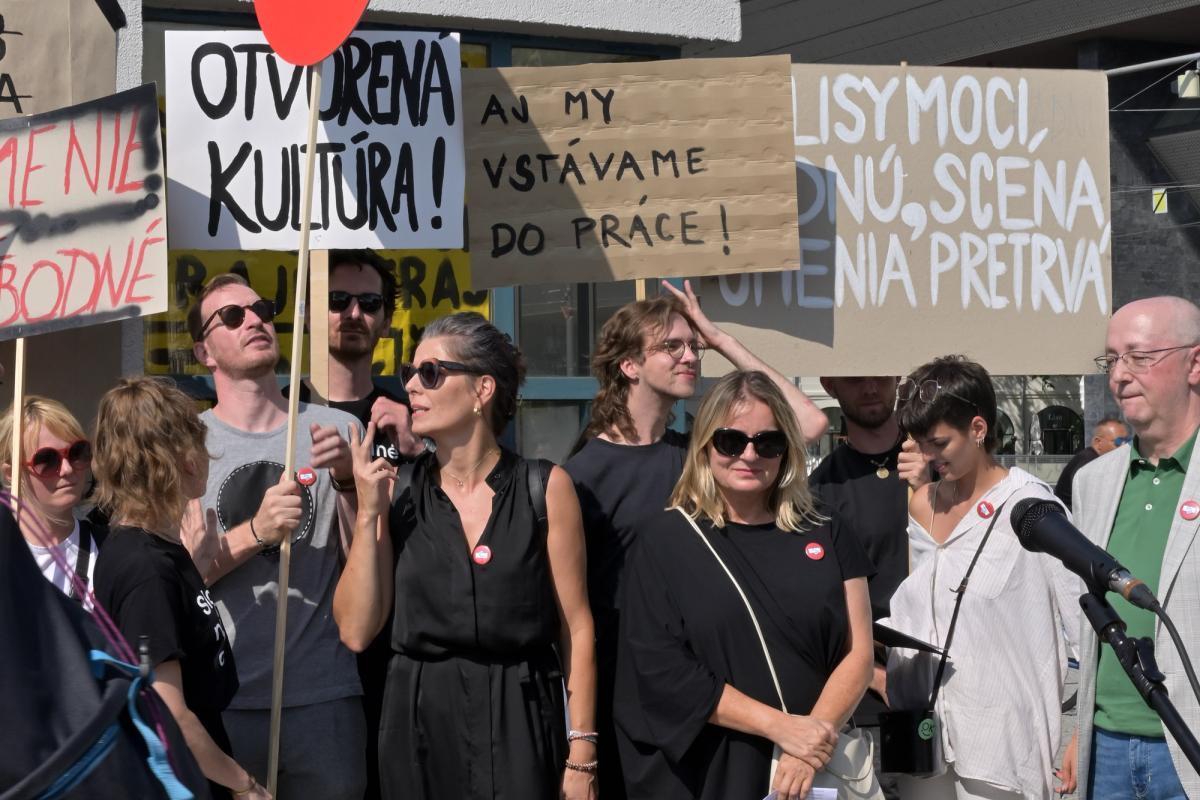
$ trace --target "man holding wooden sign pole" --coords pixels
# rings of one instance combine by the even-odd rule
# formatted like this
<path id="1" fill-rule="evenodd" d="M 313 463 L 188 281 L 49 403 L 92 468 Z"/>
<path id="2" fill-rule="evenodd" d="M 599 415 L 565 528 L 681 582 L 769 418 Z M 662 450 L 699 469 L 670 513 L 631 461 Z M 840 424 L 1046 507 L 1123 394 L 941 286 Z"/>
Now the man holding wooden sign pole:
<path id="1" fill-rule="evenodd" d="M 208 428 L 207 448 L 213 454 L 203 506 L 218 511 L 217 556 L 202 572 L 221 611 L 234 651 L 241 687 L 224 718 L 237 758 L 265 785 L 268 781 L 268 745 L 274 668 L 271 641 L 279 595 L 280 546 L 287 539 L 292 547 L 286 628 L 288 668 L 283 678 L 278 796 L 361 799 L 365 784 L 365 728 L 355 658 L 341 643 L 332 620 L 332 594 L 339 572 L 340 545 L 350 533 L 347 527 L 340 538 L 336 512 L 354 517 L 353 479 L 348 446 L 338 433 L 355 420 L 346 413 L 305 403 L 298 407 L 295 476 L 284 469 L 290 427 L 287 407 L 274 373 L 279 356 L 270 301 L 263 300 L 235 273 L 215 277 L 201 293 L 188 318 L 197 360 L 212 371 L 218 404 L 202 416 Z"/>

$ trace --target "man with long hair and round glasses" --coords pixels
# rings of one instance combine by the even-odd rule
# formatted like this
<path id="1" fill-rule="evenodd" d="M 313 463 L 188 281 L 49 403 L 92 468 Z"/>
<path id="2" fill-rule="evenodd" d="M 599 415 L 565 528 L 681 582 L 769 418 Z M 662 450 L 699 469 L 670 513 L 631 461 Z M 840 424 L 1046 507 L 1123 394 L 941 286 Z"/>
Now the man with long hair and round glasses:
<path id="1" fill-rule="evenodd" d="M 785 397 L 806 442 L 814 442 L 827 431 L 828 419 L 792 381 L 773 369 L 706 317 L 688 281 L 681 290 L 663 281 L 663 296 L 624 305 L 602 327 L 592 359 L 592 372 L 599 384 L 582 444 L 563 466 L 574 482 L 582 510 L 588 551 L 588 590 L 597 633 L 597 725 L 601 768 L 599 780 L 601 792 L 607 800 L 620 800 L 625 795 L 610 713 L 620 615 L 622 568 L 643 516 L 663 509 L 681 473 L 688 444 L 688 435 L 669 429 L 674 404 L 693 397 L 699 379 L 701 358 L 712 349 L 739 369 L 765 372 Z"/>
<path id="2" fill-rule="evenodd" d="M 852 533 L 819 511 L 807 485 L 804 436 L 784 393 L 762 372 L 735 372 L 724 377 L 707 393 L 698 411 L 682 474 L 670 500 L 672 507 L 645 518 L 625 576 L 616 684 L 615 715 L 628 796 L 635 800 L 721 800 L 762 797 L 772 790 L 788 800 L 805 797 L 834 754 L 839 730 L 862 697 L 872 673 L 871 615 L 866 580 L 871 564 Z M 880 797 L 878 785 L 871 778 L 864 797 Z M 772 776 L 773 754 L 779 757 Z"/>

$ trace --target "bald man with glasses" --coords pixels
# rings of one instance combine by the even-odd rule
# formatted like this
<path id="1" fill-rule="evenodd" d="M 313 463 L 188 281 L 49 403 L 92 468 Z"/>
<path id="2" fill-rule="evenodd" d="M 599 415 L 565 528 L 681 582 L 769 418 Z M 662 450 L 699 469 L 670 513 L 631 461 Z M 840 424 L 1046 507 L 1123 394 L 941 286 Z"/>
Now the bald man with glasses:
<path id="1" fill-rule="evenodd" d="M 1108 326 L 1105 354 L 1097 358 L 1097 366 L 1108 375 L 1110 390 L 1135 435 L 1129 446 L 1119 446 L 1081 469 L 1074 478 L 1073 509 L 1076 525 L 1093 541 L 1107 550 L 1154 591 L 1192 653 L 1200 652 L 1200 450 L 1194 447 L 1200 420 L 1200 308 L 1183 298 L 1164 296 L 1131 302 L 1115 312 Z M 1200 798 L 1200 777 L 1131 684 L 1112 651 L 1085 624 L 1081 644 L 1078 731 L 1060 774 L 1066 790 L 1078 782 L 1087 788 L 1082 796 L 1099 800 Z M 1190 729 L 1200 732 L 1200 707 L 1187 682 L 1180 655 L 1151 612 L 1138 609 L 1111 593 L 1107 598 L 1126 623 L 1129 637 L 1151 637 L 1167 690 Z"/>

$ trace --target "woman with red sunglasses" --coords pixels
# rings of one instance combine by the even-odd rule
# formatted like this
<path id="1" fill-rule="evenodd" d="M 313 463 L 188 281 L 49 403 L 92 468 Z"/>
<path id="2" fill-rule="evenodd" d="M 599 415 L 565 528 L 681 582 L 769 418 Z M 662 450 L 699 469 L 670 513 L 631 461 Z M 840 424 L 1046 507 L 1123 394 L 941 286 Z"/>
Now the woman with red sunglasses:
<path id="1" fill-rule="evenodd" d="M 85 520 L 77 519 L 75 513 L 92 482 L 91 464 L 92 450 L 80 424 L 67 408 L 55 400 L 29 394 L 24 400 L 22 419 L 22 464 L 17 472 L 21 481 L 21 501 L 20 530 L 44 576 L 63 593 L 88 607 L 90 600 L 80 592 L 72 579 L 74 574 L 90 589 L 100 542 L 104 539 L 104 531 Z M 11 486 L 14 471 L 10 462 L 14 419 L 11 406 L 0 420 L 0 444 L 5 486 Z"/>
<path id="2" fill-rule="evenodd" d="M 413 434 L 430 438 L 437 447 L 400 473 L 398 494 L 388 510 L 389 485 L 396 472 L 384 459 L 370 460 L 373 423 L 364 437 L 351 433 L 359 507 L 353 544 L 334 598 L 334 612 L 344 643 L 359 652 L 372 641 L 393 612 L 392 647 L 380 735 L 381 784 L 384 798 L 415 800 L 519 798 L 523 800 L 595 800 L 594 633 L 587 600 L 581 514 L 571 481 L 564 471 L 545 462 L 525 460 L 499 445 L 498 438 L 515 413 L 519 387 L 524 377 L 524 358 L 506 337 L 477 313 L 460 313 L 438 319 L 426 328 L 407 373 Z M 563 708 L 564 677 L 568 709 Z"/>
<path id="3" fill-rule="evenodd" d="M 671 498 L 672 507 L 646 519 L 626 567 L 613 713 L 629 800 L 723 800 L 777 796 L 781 800 L 806 798 L 813 786 L 838 787 L 840 778 L 855 776 L 855 798 L 883 798 L 871 769 L 869 744 L 855 733 L 838 734 L 867 688 L 873 665 L 870 607 L 866 579 L 873 567 L 852 533 L 818 510 L 807 486 L 804 439 L 797 420 L 779 387 L 761 371 L 728 374 L 707 393 L 697 412 L 683 472 Z"/>

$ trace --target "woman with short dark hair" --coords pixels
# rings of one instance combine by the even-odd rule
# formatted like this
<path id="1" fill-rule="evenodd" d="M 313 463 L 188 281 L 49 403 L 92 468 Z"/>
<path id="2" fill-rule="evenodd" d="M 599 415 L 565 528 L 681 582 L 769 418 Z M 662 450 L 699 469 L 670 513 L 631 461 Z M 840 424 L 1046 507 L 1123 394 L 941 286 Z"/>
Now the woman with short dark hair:
<path id="1" fill-rule="evenodd" d="M 1059 746 L 1061 706 L 1068 654 L 1077 648 L 1080 584 L 1057 560 L 1022 549 L 1008 518 L 1017 502 L 1027 497 L 1055 501 L 1049 485 L 1019 468 L 1004 468 L 993 455 L 997 445 L 997 402 L 991 378 L 983 367 L 960 356 L 945 356 L 919 367 L 899 386 L 899 421 L 932 466 L 938 480 L 915 491 L 910 503 L 909 534 L 912 572 L 892 596 L 890 625 L 941 648 L 946 646 L 957 600 L 962 604 L 950 639 L 947 668 L 939 670 L 937 656 L 894 648 L 889 659 L 887 694 L 893 709 L 925 709 L 940 675 L 935 704 L 943 753 L 942 774 L 931 778 L 901 778 L 901 796 L 951 800 L 1051 797 L 1053 760 Z"/>
<path id="2" fill-rule="evenodd" d="M 374 425 L 361 437 L 351 431 L 359 499 L 355 536 L 333 605 L 343 642 L 358 652 L 373 640 L 394 608 L 392 647 L 380 736 L 380 770 L 384 797 L 411 800 L 560 800 L 594 800 L 595 757 L 593 628 L 586 595 L 582 522 L 574 490 L 566 473 L 543 462 L 527 461 L 498 445 L 498 437 L 514 415 L 525 370 L 523 357 L 509 339 L 477 313 L 458 313 L 428 325 L 405 373 L 414 434 L 432 439 L 436 448 L 399 473 L 399 491 L 389 510 L 389 488 L 397 473 L 386 461 L 369 457 Z M 569 715 L 563 709 L 564 673 Z"/>

